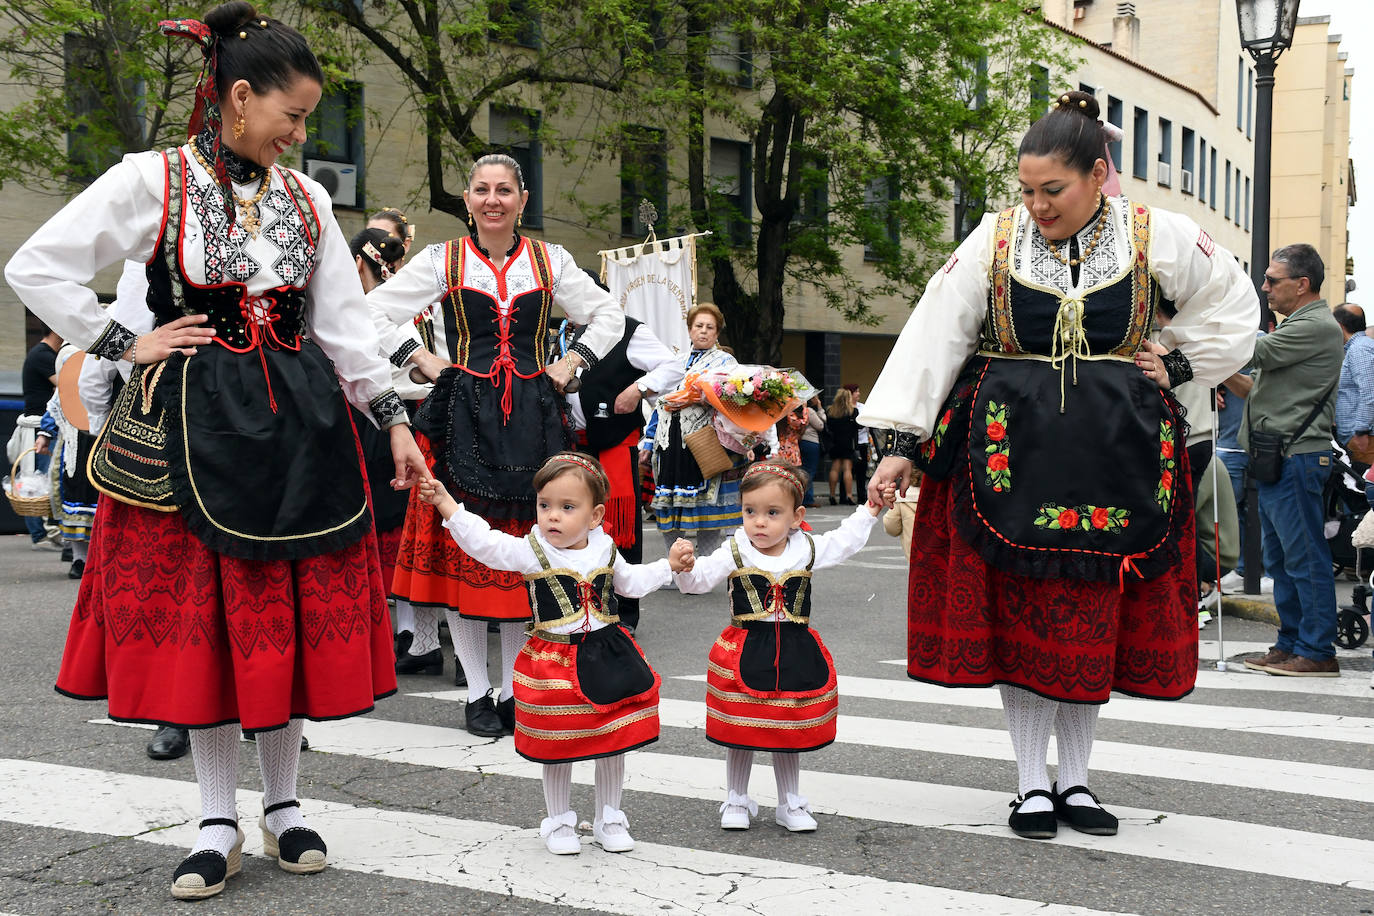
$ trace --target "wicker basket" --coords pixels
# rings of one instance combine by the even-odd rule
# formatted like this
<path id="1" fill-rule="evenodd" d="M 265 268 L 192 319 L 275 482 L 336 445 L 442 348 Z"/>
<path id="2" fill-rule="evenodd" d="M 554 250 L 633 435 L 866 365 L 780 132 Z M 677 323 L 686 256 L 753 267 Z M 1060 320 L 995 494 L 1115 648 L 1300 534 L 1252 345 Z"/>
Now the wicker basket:
<path id="1" fill-rule="evenodd" d="M 24 517 L 46 518 L 51 512 L 50 497 L 47 493 L 41 496 L 27 497 L 17 496 L 7 490 L 6 495 L 15 514 Z M 12 487 L 16 480 L 20 463 L 27 454 L 35 452 L 35 448 L 31 447 L 18 455 L 13 464 L 10 477 Z"/>
<path id="2" fill-rule="evenodd" d="M 720 443 L 714 427 L 710 424 L 683 437 L 683 441 L 689 449 L 698 465 L 705 482 L 733 467 L 733 462 L 729 454 Z"/>

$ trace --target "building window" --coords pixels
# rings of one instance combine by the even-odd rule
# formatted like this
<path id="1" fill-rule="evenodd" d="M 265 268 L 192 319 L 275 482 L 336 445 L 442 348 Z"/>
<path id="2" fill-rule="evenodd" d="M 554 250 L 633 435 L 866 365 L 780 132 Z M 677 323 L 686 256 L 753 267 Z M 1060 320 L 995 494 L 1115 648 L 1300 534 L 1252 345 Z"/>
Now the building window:
<path id="1" fill-rule="evenodd" d="M 710 142 L 710 156 L 709 171 L 712 196 L 712 209 L 719 215 L 716 221 L 719 232 L 737 246 L 746 246 L 751 240 L 752 208 L 750 153 L 749 143 L 713 138 Z"/>
<path id="2" fill-rule="evenodd" d="M 1242 177 L 1239 168 L 1236 168 L 1234 175 L 1235 187 L 1235 204 L 1233 212 L 1233 220 L 1236 226 L 1242 226 L 1242 221 L 1241 211 L 1243 199 L 1241 195 L 1242 181 Z"/>
<path id="3" fill-rule="evenodd" d="M 489 37 L 495 41 L 534 49 L 540 47 L 540 21 L 538 11 L 532 0 L 492 0 L 488 3 Z"/>
<path id="4" fill-rule="evenodd" d="M 1183 126 L 1181 130 L 1181 164 L 1180 184 L 1182 192 L 1186 194 L 1194 194 L 1195 187 L 1192 183 L 1196 177 L 1195 170 L 1195 135 L 1192 129 Z"/>
<path id="5" fill-rule="evenodd" d="M 1158 121 L 1159 137 L 1158 169 L 1156 178 L 1159 184 L 1166 187 L 1172 186 L 1173 180 L 1171 165 L 1172 165 L 1172 121 L 1161 117 Z"/>
<path id="6" fill-rule="evenodd" d="M 1232 215 L 1232 187 L 1231 182 L 1232 172 L 1229 158 L 1225 163 L 1226 172 L 1225 177 L 1224 200 L 1224 217 L 1230 219 Z"/>
<path id="7" fill-rule="evenodd" d="M 1238 57 L 1237 64 L 1237 87 L 1236 112 L 1236 126 L 1238 130 L 1243 129 L 1244 125 L 1244 107 L 1246 70 L 1243 57 Z"/>
<path id="8" fill-rule="evenodd" d="M 1247 138 L 1252 138 L 1253 131 L 1254 104 L 1253 99 L 1255 83 L 1255 79 L 1253 70 L 1248 71 L 1248 77 L 1246 93 L 1246 125 L 1245 132 Z"/>
<path id="9" fill-rule="evenodd" d="M 539 140 L 540 112 L 492 104 L 490 108 L 489 141 L 494 150 L 509 155 L 519 163 L 529 197 L 522 214 L 522 226 L 532 228 L 542 228 L 542 148 Z"/>
<path id="10" fill-rule="evenodd" d="M 897 183 L 893 175 L 876 177 L 868 181 L 865 187 L 865 204 L 870 216 L 883 238 L 879 241 L 870 241 L 865 244 L 864 257 L 867 261 L 883 260 L 896 250 L 899 240 L 898 226 L 895 214 L 889 204 L 898 199 Z"/>
<path id="11" fill-rule="evenodd" d="M 1030 96 L 1033 108 L 1038 111 L 1048 108 L 1050 93 L 1049 69 L 1039 65 L 1032 65 L 1030 72 Z"/>
<path id="12" fill-rule="evenodd" d="M 629 126 L 622 137 L 620 182 L 621 222 L 621 234 L 645 239 L 651 228 L 640 219 L 639 208 L 641 200 L 650 200 L 662 218 L 666 218 L 668 205 L 667 199 L 668 179 L 666 136 L 662 129 L 638 126 Z"/>
<path id="13" fill-rule="evenodd" d="M 1107 118 L 1108 122 L 1119 128 L 1124 128 L 1124 108 L 1121 100 L 1108 95 Z M 1124 169 L 1123 148 L 1122 140 L 1109 142 L 1110 153 L 1118 170 Z"/>
<path id="14" fill-rule="evenodd" d="M 1252 205 L 1251 190 L 1251 179 L 1246 176 L 1244 185 L 1245 189 L 1245 194 L 1244 198 L 1245 204 L 1245 211 L 1244 228 L 1248 233 L 1251 229 L 1251 209 Z"/>
<path id="15" fill-rule="evenodd" d="M 1148 180 L 1148 159 L 1149 143 L 1148 132 L 1149 116 L 1147 111 L 1137 107 L 1134 111 L 1133 134 L 1133 176 L 1138 179 Z"/>
<path id="16" fill-rule="evenodd" d="M 828 186 L 829 172 L 828 159 L 814 157 L 808 157 L 801 171 L 801 189 L 798 216 L 798 220 L 804 224 L 812 226 L 824 226 L 828 224 Z"/>
<path id="17" fill-rule="evenodd" d="M 307 127 L 307 140 L 303 147 L 306 173 L 319 182 L 328 191 L 335 207 L 365 209 L 365 161 L 363 87 L 361 83 L 347 82 L 324 94 L 309 120 Z"/>
<path id="18" fill-rule="evenodd" d="M 742 88 L 752 88 L 752 53 L 747 39 L 740 31 L 727 25 L 717 25 L 712 31 L 710 58 L 711 66 L 720 73 L 725 75 L 728 81 Z"/>
<path id="19" fill-rule="evenodd" d="M 1199 139 L 1197 194 L 1200 203 L 1206 202 L 1209 198 L 1207 182 L 1209 170 L 1208 165 L 1208 151 L 1205 139 Z"/>
<path id="20" fill-rule="evenodd" d="M 1217 164 L 1218 160 L 1217 151 L 1214 146 L 1210 151 L 1209 156 L 1209 162 L 1210 182 L 1208 196 L 1208 200 L 1212 209 L 1216 211 L 1217 205 Z"/>

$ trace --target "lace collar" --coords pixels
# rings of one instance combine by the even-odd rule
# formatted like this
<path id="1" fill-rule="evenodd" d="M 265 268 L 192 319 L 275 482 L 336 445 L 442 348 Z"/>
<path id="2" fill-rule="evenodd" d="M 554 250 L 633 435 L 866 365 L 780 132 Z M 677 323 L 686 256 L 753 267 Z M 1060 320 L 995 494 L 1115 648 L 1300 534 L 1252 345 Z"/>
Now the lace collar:
<path id="1" fill-rule="evenodd" d="M 229 178 L 236 184 L 246 184 L 258 179 L 264 170 L 263 166 L 242 157 L 232 151 L 225 144 L 220 143 L 220 155 Z M 208 131 L 202 131 L 193 141 L 198 149 L 207 161 L 213 162 L 213 138 Z"/>

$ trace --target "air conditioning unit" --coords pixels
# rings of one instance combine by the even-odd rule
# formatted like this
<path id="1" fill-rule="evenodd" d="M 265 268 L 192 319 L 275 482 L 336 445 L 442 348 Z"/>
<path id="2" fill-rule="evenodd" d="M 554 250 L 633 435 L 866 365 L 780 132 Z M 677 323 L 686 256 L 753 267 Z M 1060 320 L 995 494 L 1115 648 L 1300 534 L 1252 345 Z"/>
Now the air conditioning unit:
<path id="1" fill-rule="evenodd" d="M 1157 181 L 1159 185 L 1166 187 L 1171 186 L 1171 164 L 1160 160 L 1157 164 Z"/>
<path id="2" fill-rule="evenodd" d="M 358 207 L 357 181 L 359 168 L 353 163 L 311 159 L 306 159 L 305 164 L 306 174 L 321 184 L 330 195 L 334 206 Z"/>
<path id="3" fill-rule="evenodd" d="M 1180 184 L 1182 193 L 1194 194 L 1194 173 L 1183 169 L 1180 173 Z"/>

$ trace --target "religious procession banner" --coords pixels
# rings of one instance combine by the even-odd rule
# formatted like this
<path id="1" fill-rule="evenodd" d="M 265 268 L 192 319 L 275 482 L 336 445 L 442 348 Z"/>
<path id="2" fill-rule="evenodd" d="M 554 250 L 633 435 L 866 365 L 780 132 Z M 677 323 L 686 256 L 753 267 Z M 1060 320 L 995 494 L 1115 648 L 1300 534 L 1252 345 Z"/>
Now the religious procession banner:
<path id="1" fill-rule="evenodd" d="M 602 278 L 627 315 L 644 322 L 660 340 L 677 353 L 690 348 L 685 316 L 695 303 L 696 277 L 695 234 L 662 240 L 652 239 L 643 243 L 602 252 Z"/>

